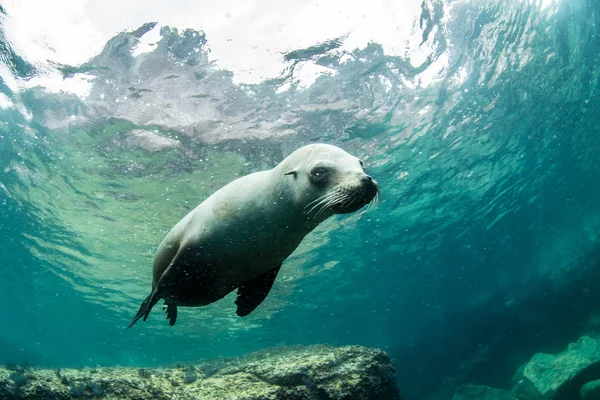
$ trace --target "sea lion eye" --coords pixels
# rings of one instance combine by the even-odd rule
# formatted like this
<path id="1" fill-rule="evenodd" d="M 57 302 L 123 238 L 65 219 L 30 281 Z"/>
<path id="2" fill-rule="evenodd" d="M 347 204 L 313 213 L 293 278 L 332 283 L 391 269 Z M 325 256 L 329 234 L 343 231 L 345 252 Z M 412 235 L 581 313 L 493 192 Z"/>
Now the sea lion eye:
<path id="1" fill-rule="evenodd" d="M 323 166 L 318 166 L 311 169 L 309 177 L 311 182 L 316 185 L 321 186 L 326 184 L 328 180 L 328 177 L 331 169 Z"/>
<path id="2" fill-rule="evenodd" d="M 323 167 L 314 167 L 311 172 L 311 176 L 318 179 L 323 177 L 327 174 L 328 170 L 327 168 Z"/>

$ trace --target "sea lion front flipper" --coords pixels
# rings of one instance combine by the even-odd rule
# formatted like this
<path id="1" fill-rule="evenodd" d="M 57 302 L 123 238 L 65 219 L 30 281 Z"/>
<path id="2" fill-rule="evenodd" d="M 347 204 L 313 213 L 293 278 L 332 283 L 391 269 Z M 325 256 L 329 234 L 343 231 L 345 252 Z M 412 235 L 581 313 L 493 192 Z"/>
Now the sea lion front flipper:
<path id="1" fill-rule="evenodd" d="M 251 280 L 246 282 L 238 288 L 237 297 L 235 303 L 237 306 L 236 314 L 241 317 L 247 316 L 264 301 L 270 291 L 282 264 L 256 277 Z"/>

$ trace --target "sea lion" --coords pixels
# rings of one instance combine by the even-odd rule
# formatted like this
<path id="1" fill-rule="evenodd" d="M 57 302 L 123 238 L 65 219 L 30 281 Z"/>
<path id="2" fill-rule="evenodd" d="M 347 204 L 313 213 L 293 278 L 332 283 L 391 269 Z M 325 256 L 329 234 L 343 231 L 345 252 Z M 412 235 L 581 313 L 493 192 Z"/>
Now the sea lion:
<path id="1" fill-rule="evenodd" d="M 171 327 L 176 322 L 178 306 L 204 306 L 217 301 L 237 288 L 237 316 L 247 316 L 267 297 L 284 260 L 295 250 L 305 236 L 326 219 L 335 214 L 351 213 L 376 200 L 379 189 L 376 181 L 365 172 L 362 161 L 336 146 L 323 144 L 311 144 L 296 150 L 272 169 L 249 174 L 231 182 L 210 196 L 175 225 L 159 245 L 153 263 L 152 290 L 127 328 L 131 328 L 141 317 L 145 321 L 158 299 L 163 299 Z"/>

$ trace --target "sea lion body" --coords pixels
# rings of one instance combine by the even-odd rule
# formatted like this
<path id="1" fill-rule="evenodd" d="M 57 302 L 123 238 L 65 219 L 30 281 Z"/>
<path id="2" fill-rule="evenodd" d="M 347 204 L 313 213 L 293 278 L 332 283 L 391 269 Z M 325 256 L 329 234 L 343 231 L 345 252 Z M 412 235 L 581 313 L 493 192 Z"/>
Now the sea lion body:
<path id="1" fill-rule="evenodd" d="M 300 148 L 286 158 L 273 169 L 250 174 L 234 180 L 210 196 L 176 224 L 161 242 L 154 258 L 152 290 L 128 328 L 142 317 L 146 318 L 151 309 L 160 298 L 164 299 L 171 325 L 175 323 L 178 306 L 201 306 L 210 304 L 222 298 L 233 290 L 238 289 L 237 314 L 243 317 L 253 311 L 266 297 L 284 260 L 295 250 L 305 236 L 321 222 L 333 214 L 356 211 L 372 200 L 378 192 L 377 183 L 365 173 L 359 160 L 335 146 L 316 144 Z"/>
<path id="2" fill-rule="evenodd" d="M 277 179 L 270 179 L 274 174 L 272 170 L 254 173 L 235 180 L 215 193 L 198 206 L 172 228 L 158 248 L 153 265 L 153 285 L 157 285 L 159 280 L 180 248 L 189 246 L 198 252 L 194 257 L 198 266 L 204 264 L 213 266 L 221 272 L 212 276 L 211 282 L 193 283 L 189 284 L 193 289 L 199 284 L 212 287 L 207 291 L 193 290 L 193 293 L 181 293 L 181 288 L 176 288 L 172 294 L 166 292 L 162 295 L 168 301 L 170 297 L 177 298 L 179 306 L 197 306 L 206 305 L 220 299 L 242 283 L 279 265 L 294 251 L 305 235 L 317 225 L 314 221 L 300 221 L 292 210 L 295 205 L 281 193 L 286 191 L 284 181 L 273 184 Z M 255 192 L 250 200 L 246 194 L 250 191 Z"/>

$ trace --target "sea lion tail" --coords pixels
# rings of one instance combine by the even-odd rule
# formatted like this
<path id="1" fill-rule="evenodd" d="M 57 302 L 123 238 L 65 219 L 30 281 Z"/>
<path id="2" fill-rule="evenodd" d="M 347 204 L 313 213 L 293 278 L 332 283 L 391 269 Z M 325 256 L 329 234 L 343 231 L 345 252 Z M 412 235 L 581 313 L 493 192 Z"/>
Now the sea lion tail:
<path id="1" fill-rule="evenodd" d="M 146 297 L 146 298 L 142 303 L 136 315 L 129 324 L 126 329 L 127 330 L 133 326 L 139 319 L 143 317 L 143 321 L 145 321 L 154 305 L 158 302 L 159 298 L 157 294 L 157 290 L 155 288 L 150 295 Z"/>

